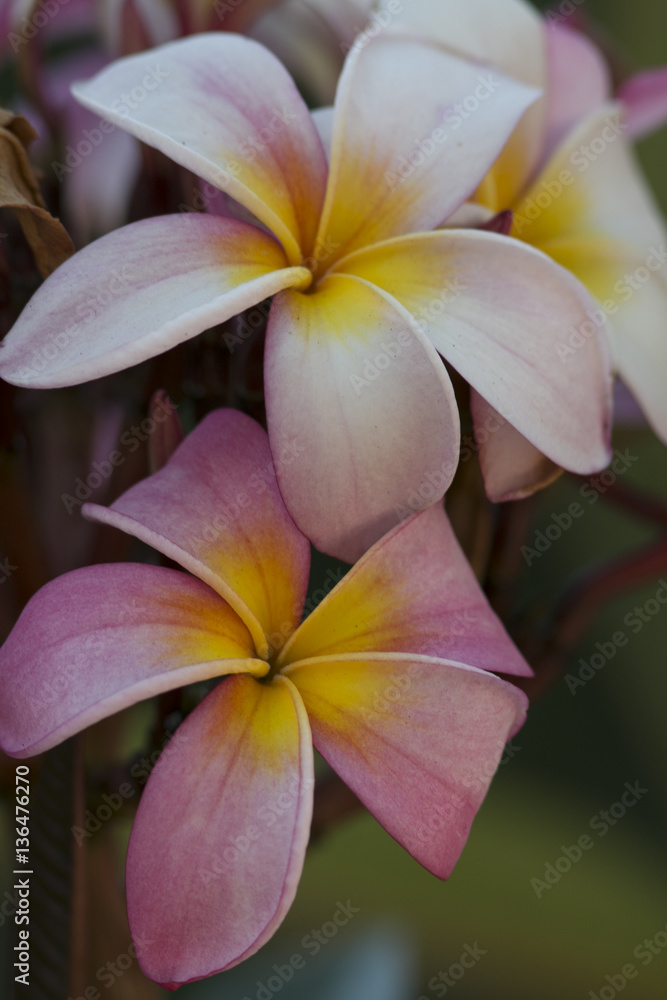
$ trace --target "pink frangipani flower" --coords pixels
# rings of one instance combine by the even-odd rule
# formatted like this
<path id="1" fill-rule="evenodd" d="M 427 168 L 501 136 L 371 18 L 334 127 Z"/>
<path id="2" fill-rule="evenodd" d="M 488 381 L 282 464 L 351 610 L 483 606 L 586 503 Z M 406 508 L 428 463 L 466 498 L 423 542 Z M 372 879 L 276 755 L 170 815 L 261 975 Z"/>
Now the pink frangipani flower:
<path id="1" fill-rule="evenodd" d="M 554 461 L 578 473 L 602 469 L 609 456 L 610 380 L 602 337 L 589 340 L 571 365 L 554 364 L 554 343 L 571 327 L 584 322 L 593 302 L 577 280 L 533 248 L 491 232 L 437 229 L 473 193 L 538 92 L 499 73 L 491 75 L 423 40 L 381 36 L 349 52 L 340 81 L 333 116 L 330 166 L 315 124 L 283 66 L 261 45 L 240 36 L 220 34 L 194 37 L 118 61 L 75 90 L 79 101 L 228 193 L 257 218 L 258 225 L 228 218 L 188 214 L 146 219 L 102 238 L 79 253 L 39 289 L 1 346 L 0 374 L 11 382 L 34 387 L 65 386 L 101 376 L 147 359 L 273 295 L 267 330 L 265 381 L 269 434 L 274 454 L 298 438 L 300 459 L 277 469 L 283 497 L 298 526 L 321 549 L 351 562 L 397 522 L 396 506 L 425 481 L 437 482 L 442 497 L 457 466 L 460 433 L 457 404 L 440 352 L 486 400 Z M 109 275 L 123 268 L 132 278 L 118 291 L 109 290 Z"/>
<path id="2" fill-rule="evenodd" d="M 506 743 L 523 722 L 527 701 L 522 691 L 489 671 L 525 676 L 531 672 L 487 603 L 439 505 L 410 517 L 375 545 L 299 626 L 308 583 L 311 548 L 288 515 L 278 489 L 266 432 L 240 412 L 220 410 L 204 420 L 160 471 L 127 491 L 109 509 L 86 504 L 85 516 L 136 535 L 190 572 L 140 564 L 97 565 L 73 571 L 48 584 L 32 598 L 0 652 L 0 741 L 5 752 L 18 757 L 39 753 L 125 706 L 181 685 L 226 675 L 181 725 L 151 775 L 134 822 L 127 859 L 128 912 L 141 966 L 148 976 L 170 988 L 232 966 L 257 950 L 275 931 L 296 895 L 313 811 L 313 743 L 382 824 L 425 868 L 446 879 L 457 861 Z"/>

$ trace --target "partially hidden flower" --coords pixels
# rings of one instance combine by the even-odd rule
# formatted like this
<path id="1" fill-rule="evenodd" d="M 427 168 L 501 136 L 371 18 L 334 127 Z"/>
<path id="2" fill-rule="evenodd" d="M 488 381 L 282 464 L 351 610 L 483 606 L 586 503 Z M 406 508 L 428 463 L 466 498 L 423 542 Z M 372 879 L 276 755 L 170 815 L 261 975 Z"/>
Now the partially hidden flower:
<path id="1" fill-rule="evenodd" d="M 313 744 L 392 836 L 432 873 L 446 879 L 457 861 L 506 743 L 525 719 L 526 695 L 491 671 L 524 676 L 531 672 L 490 608 L 460 550 L 441 505 L 413 515 L 376 544 L 299 626 L 309 579 L 310 545 L 293 523 L 280 497 L 266 432 L 240 412 L 220 410 L 206 418 L 157 473 L 128 490 L 109 509 L 88 503 L 85 515 L 142 539 L 189 572 L 142 564 L 94 565 L 58 577 L 32 597 L 0 653 L 0 737 L 3 750 L 17 758 L 39 753 L 125 706 L 182 685 L 226 675 L 180 725 L 150 776 L 135 819 L 128 851 L 126 880 L 129 920 L 141 966 L 148 976 L 170 988 L 233 966 L 257 950 L 275 931 L 296 895 L 313 810 Z"/>
<path id="2" fill-rule="evenodd" d="M 440 352 L 489 404 L 555 463 L 584 474 L 603 468 L 609 458 L 610 380 L 604 337 L 589 338 L 572 364 L 554 362 L 555 346 L 569 328 L 585 322 L 594 302 L 572 275 L 532 248 L 491 232 L 437 228 L 473 194 L 537 91 L 412 37 L 379 36 L 349 52 L 340 81 L 333 118 L 330 166 L 313 119 L 282 65 L 263 46 L 237 35 L 201 35 L 121 60 L 75 90 L 82 104 L 147 142 L 235 198 L 259 224 L 208 215 L 185 214 L 147 219 L 108 235 L 80 252 L 39 289 L 1 346 L 0 375 L 17 384 L 44 388 L 82 382 L 140 362 L 274 295 L 268 318 L 264 381 L 270 440 L 275 455 L 296 439 L 299 459 L 277 470 L 283 497 L 297 524 L 320 549 L 352 562 L 397 521 L 396 508 L 424 484 L 430 484 L 429 503 L 443 496 L 457 466 L 460 433 L 457 404 Z"/>
<path id="3" fill-rule="evenodd" d="M 657 69 L 634 76 L 613 95 L 609 69 L 602 54 L 586 36 L 560 22 L 558 13 L 545 20 L 524 0 L 457 0 L 445 6 L 433 0 L 414 0 L 386 26 L 386 33 L 426 31 L 444 48 L 495 67 L 516 78 L 544 88 L 544 97 L 528 110 L 474 197 L 491 214 L 513 210 L 512 237 L 529 243 L 575 274 L 597 300 L 583 321 L 570 325 L 551 347 L 550 364 L 569 368 L 603 328 L 610 334 L 614 368 L 636 397 L 655 432 L 667 442 L 667 231 L 629 142 L 664 123 L 667 117 L 667 69 Z M 558 475 L 558 463 L 515 423 L 499 420 L 488 397 L 472 392 L 474 426 L 480 434 L 479 455 L 488 495 L 497 501 L 521 497 Z"/>

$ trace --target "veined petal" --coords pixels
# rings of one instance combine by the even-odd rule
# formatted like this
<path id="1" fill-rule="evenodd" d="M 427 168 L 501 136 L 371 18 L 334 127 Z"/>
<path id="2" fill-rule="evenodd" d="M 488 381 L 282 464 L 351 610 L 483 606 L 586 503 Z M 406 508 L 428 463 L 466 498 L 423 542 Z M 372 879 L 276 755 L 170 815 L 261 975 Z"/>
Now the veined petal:
<path id="1" fill-rule="evenodd" d="M 176 747 L 159 759 L 143 794 L 129 843 L 126 878 L 129 920 L 138 958 L 145 975 L 170 989 L 233 966 L 257 951 L 281 923 L 296 893 L 310 830 L 314 778 L 310 727 L 301 699 L 290 682 L 279 676 L 268 686 L 244 677 L 227 678 L 195 709 L 175 734 Z"/>
<path id="2" fill-rule="evenodd" d="M 502 755 L 505 744 L 523 723 L 528 700 L 521 691 L 491 674 L 464 665 L 427 657 L 412 657 L 395 654 L 377 654 L 364 657 L 324 658 L 294 664 L 285 671 L 301 695 L 309 715 L 316 748 L 395 839 L 399 841 L 420 863 L 440 878 L 449 877 L 465 844 L 473 818 L 479 808 Z"/>
<path id="3" fill-rule="evenodd" d="M 529 676 L 532 672 L 489 605 L 456 539 L 442 506 L 436 505 L 408 519 L 374 545 L 304 621 L 280 654 L 278 664 L 285 664 L 313 657 L 380 652 L 426 655 L 473 664 L 477 667 L 502 673 Z"/>
<path id="4" fill-rule="evenodd" d="M 495 503 L 521 499 L 548 485 L 561 475 L 562 469 L 545 456 L 505 419 L 475 390 L 471 390 L 471 408 L 478 456 L 486 493 L 490 500 Z"/>
<path id="5" fill-rule="evenodd" d="M 36 292 L 0 346 L 0 376 L 15 384 L 43 389 L 71 385 L 116 372 L 161 353 L 287 287 L 308 284 L 311 275 L 303 268 L 290 268 L 281 247 L 269 234 L 242 222 L 194 213 L 145 219 L 100 238 L 63 263 Z"/>
<path id="6" fill-rule="evenodd" d="M 386 26 L 387 31 L 408 34 L 439 45 L 458 56 L 495 69 L 517 81 L 544 91 L 547 85 L 547 64 L 546 41 L 543 18 L 524 0 L 456 0 L 445 3 L 434 0 L 410 0 Z M 526 111 L 481 185 L 479 195 L 495 212 L 508 208 L 536 170 L 542 155 L 546 121 L 546 98 L 542 98 Z"/>
<path id="7" fill-rule="evenodd" d="M 611 418 L 611 383 L 604 327 L 596 328 L 573 355 L 560 356 L 558 346 L 590 319 L 587 310 L 595 310 L 595 303 L 571 274 L 531 248 L 505 236 L 473 230 L 444 230 L 391 240 L 345 258 L 338 266 L 385 289 L 410 311 L 437 349 L 482 396 L 533 444 L 556 463 L 575 472 L 589 473 L 606 467 L 609 455 L 608 437 Z"/>
<path id="8" fill-rule="evenodd" d="M 546 142 L 544 153 L 548 155 L 555 149 L 570 131 L 608 100 L 611 94 L 611 80 L 607 64 L 597 47 L 582 33 L 558 24 L 551 24 L 547 26 L 548 64 L 548 120 Z"/>
<path id="9" fill-rule="evenodd" d="M 649 135 L 667 123 L 667 67 L 663 66 L 635 74 L 620 87 L 616 96 L 624 104 L 626 111 L 627 137 L 636 141 Z"/>
<path id="10" fill-rule="evenodd" d="M 310 547 L 286 510 L 276 482 L 275 465 L 286 470 L 299 461 L 300 440 L 286 437 L 272 459 L 266 432 L 250 418 L 237 411 L 224 409 L 213 412 L 188 436 L 161 470 L 132 487 L 108 508 L 86 503 L 82 511 L 89 519 L 109 524 L 137 537 L 179 563 L 210 586 L 232 606 L 249 628 L 259 654 L 267 657 L 270 645 L 280 647 L 299 622 L 309 577 Z"/>
<path id="11" fill-rule="evenodd" d="M 268 664 L 256 658 L 250 634 L 234 611 L 214 592 L 198 580 L 177 571 L 140 564 L 95 565 L 70 572 L 46 585 L 30 600 L 0 652 L 0 671 L 3 695 L 0 701 L 0 734 L 3 751 L 14 756 L 29 756 L 46 750 L 116 711 L 159 693 L 222 674 L 240 672 L 261 676 L 268 672 Z"/>
<path id="12" fill-rule="evenodd" d="M 190 37 L 116 61 L 93 78 L 72 88 L 75 97 L 83 104 L 228 193 L 264 223 L 280 240 L 291 263 L 299 264 L 302 252 L 308 253 L 314 237 L 326 183 L 326 159 L 306 106 L 286 70 L 266 48 L 245 37 L 219 32 Z"/>
<path id="13" fill-rule="evenodd" d="M 320 550 L 352 562 L 396 523 L 414 491 L 427 482 L 429 493 L 418 501 L 424 507 L 440 498 L 453 478 L 458 459 L 460 431 L 457 406 L 449 377 L 437 354 L 402 307 L 379 290 L 348 276 L 333 275 L 322 282 L 314 294 L 285 293 L 275 298 L 268 322 L 265 363 L 265 381 L 268 426 L 273 455 L 279 455 L 291 441 L 298 449 L 298 459 L 277 469 L 278 480 L 285 503 L 299 527 Z"/>
<path id="14" fill-rule="evenodd" d="M 454 57 L 435 45 L 386 34 L 351 49 L 340 79 L 336 98 L 329 182 L 316 245 L 333 248 L 331 262 L 354 249 L 405 233 L 432 229 L 446 219 L 473 193 L 497 157 L 525 110 L 535 101 L 539 93 L 500 74 Z"/>

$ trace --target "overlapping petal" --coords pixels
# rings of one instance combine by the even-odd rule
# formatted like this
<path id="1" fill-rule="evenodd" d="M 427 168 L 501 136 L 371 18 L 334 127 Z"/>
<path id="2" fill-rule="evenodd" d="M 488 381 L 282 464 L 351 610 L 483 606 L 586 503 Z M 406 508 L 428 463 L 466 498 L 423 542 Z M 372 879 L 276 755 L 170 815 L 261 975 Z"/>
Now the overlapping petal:
<path id="1" fill-rule="evenodd" d="M 221 409 L 204 419 L 160 471 L 135 485 L 108 508 L 86 503 L 83 513 L 91 519 L 110 524 L 136 536 L 184 566 L 215 590 L 235 609 L 251 631 L 259 655 L 268 655 L 270 643 L 280 646 L 300 621 L 308 582 L 310 551 L 308 540 L 298 531 L 286 509 L 276 483 L 275 465 L 286 471 L 299 461 L 300 439 L 285 439 L 272 458 L 266 433 L 255 421 L 237 411 Z"/>
<path id="2" fill-rule="evenodd" d="M 515 208 L 515 234 L 558 260 L 559 248 L 576 247 L 577 241 L 586 242 L 596 239 L 612 253 L 618 247 L 625 253 L 633 245 L 640 253 L 646 253 L 655 241 L 665 240 L 665 231 L 657 205 L 644 180 L 632 150 L 624 138 L 625 127 L 619 105 L 607 104 L 595 111 L 569 133 Z M 580 267 L 575 273 L 587 284 L 581 269 L 589 258 L 595 267 L 595 257 L 582 248 Z"/>
<path id="3" fill-rule="evenodd" d="M 443 3 L 439 0 L 411 0 L 389 19 L 385 30 L 405 34 L 435 43 L 451 52 L 486 67 L 493 67 L 508 77 L 544 91 L 547 85 L 546 58 L 546 42 L 542 19 L 525 0 L 463 0 L 453 3 Z M 483 183 L 483 199 L 496 211 L 507 208 L 529 180 L 540 160 L 544 139 L 546 112 L 544 97 L 525 112 Z"/>
<path id="4" fill-rule="evenodd" d="M 310 728 L 301 699 L 289 681 L 279 676 L 267 685 L 245 677 L 230 677 L 217 686 L 185 721 L 158 762 L 145 789 L 131 835 L 127 864 L 128 915 L 139 961 L 146 975 L 169 988 L 229 968 L 255 952 L 274 933 L 294 898 L 303 863 L 312 814 L 313 762 Z"/>
<path id="5" fill-rule="evenodd" d="M 515 212 L 515 227 L 522 237 L 576 274 L 601 305 L 589 314 L 586 335 L 593 324 L 601 327 L 604 315 L 608 316 L 616 369 L 634 391 L 655 431 L 667 441 L 667 414 L 664 388 L 667 293 L 667 234 L 658 208 L 625 137 L 623 125 L 615 106 L 608 106 L 593 114 L 566 138 Z M 566 337 L 563 345 L 573 360 L 579 360 L 582 336 Z M 571 180 L 565 185 L 558 180 L 568 171 Z M 544 197 L 550 185 L 557 196 Z"/>
<path id="6" fill-rule="evenodd" d="M 366 553 L 337 586 L 305 620 L 281 652 L 277 663 L 291 663 L 305 658 L 382 652 L 427 655 L 473 664 L 478 667 L 505 674 L 530 675 L 531 671 L 489 605 L 456 539 L 442 506 L 437 504 L 404 521 Z"/>
<path id="7" fill-rule="evenodd" d="M 326 161 L 318 136 L 305 105 L 287 71 L 267 49 L 249 39 L 227 33 L 216 32 L 187 38 L 113 63 L 91 80 L 77 85 L 73 92 L 80 102 L 225 191 L 261 220 L 281 241 L 291 264 L 299 264 L 302 252 L 308 254 L 315 232 L 326 184 Z"/>
<path id="8" fill-rule="evenodd" d="M 441 496 L 453 478 L 459 451 L 459 417 L 452 386 L 441 360 L 404 310 L 366 282 L 335 274 L 322 282 L 314 295 L 285 293 L 274 300 L 268 323 L 265 363 L 266 404 L 272 452 L 278 456 L 292 441 L 299 453 L 295 460 L 276 469 L 284 500 L 300 529 L 323 551 L 352 562 L 398 521 L 396 507 L 407 504 L 410 492 L 429 476 L 437 477 L 438 486 L 422 507 Z"/>
<path id="9" fill-rule="evenodd" d="M 457 58 L 426 42 L 383 34 L 348 53 L 336 96 L 329 181 L 316 245 L 333 247 L 330 262 L 347 252 L 386 238 L 435 227 L 456 210 L 475 189 L 494 162 L 523 113 L 536 99 L 539 91 Z"/>
<path id="10" fill-rule="evenodd" d="M 626 107 L 627 137 L 639 141 L 667 123 L 667 67 L 662 66 L 636 74 L 624 83 L 617 92 L 617 97 Z"/>
<path id="11" fill-rule="evenodd" d="M 556 347 L 588 321 L 595 304 L 580 283 L 542 254 L 516 240 L 488 232 L 443 230 L 389 241 L 352 255 L 339 263 L 340 270 L 360 276 L 389 292 L 411 312 L 435 347 L 484 398 L 527 439 L 554 462 L 576 472 L 589 473 L 607 466 L 611 409 L 611 384 L 604 327 L 594 330 L 574 355 L 561 360 Z"/>
<path id="12" fill-rule="evenodd" d="M 550 484 L 562 473 L 562 469 L 544 455 L 505 419 L 478 393 L 471 390 L 471 406 L 477 451 L 486 493 L 490 500 L 495 503 L 521 499 Z"/>
<path id="13" fill-rule="evenodd" d="M 611 94 L 611 80 L 607 65 L 598 48 L 581 33 L 565 26 L 550 24 L 547 30 L 548 60 L 548 119 L 546 140 L 543 159 L 553 151 L 576 125 L 608 100 Z"/>
<path id="14" fill-rule="evenodd" d="M 262 677 L 268 670 L 268 664 L 256 658 L 250 634 L 234 611 L 213 591 L 198 580 L 177 571 L 141 564 L 115 564 L 90 566 L 67 574 L 44 586 L 29 602 L 2 649 L 0 660 L 2 749 L 15 756 L 28 756 L 42 752 L 110 714 L 155 694 L 225 673 L 244 672 Z"/>
<path id="15" fill-rule="evenodd" d="M 126 368 L 165 351 L 287 287 L 308 284 L 311 275 L 303 268 L 290 268 L 279 244 L 267 233 L 241 222 L 193 213 L 147 219 L 125 227 L 98 240 L 70 258 L 38 289 L 0 346 L 0 375 L 8 381 L 29 387 L 47 388 L 76 384 Z"/>
<path id="16" fill-rule="evenodd" d="M 441 878 L 448 878 L 458 859 L 472 823 L 501 757 L 504 745 L 523 722 L 528 699 L 517 688 L 484 671 L 435 658 L 389 654 L 371 654 L 362 657 L 351 655 L 338 658 L 334 656 L 295 663 L 285 671 L 301 694 L 309 716 L 316 748 L 384 826 L 420 863 Z"/>

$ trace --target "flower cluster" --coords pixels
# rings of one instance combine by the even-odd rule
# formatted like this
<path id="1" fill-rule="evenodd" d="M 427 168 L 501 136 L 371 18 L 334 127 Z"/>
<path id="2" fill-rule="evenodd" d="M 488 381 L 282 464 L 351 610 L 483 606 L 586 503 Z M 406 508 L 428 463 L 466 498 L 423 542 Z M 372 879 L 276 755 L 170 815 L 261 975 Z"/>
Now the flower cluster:
<path id="1" fill-rule="evenodd" d="M 98 124 L 86 140 L 91 150 L 112 132 L 139 140 L 206 184 L 205 211 L 150 216 L 108 232 L 58 265 L 37 290 L 0 346 L 0 376 L 27 389 L 71 386 L 126 370 L 268 301 L 263 372 L 267 430 L 235 409 L 213 409 L 181 443 L 177 432 L 158 469 L 106 507 L 84 503 L 83 516 L 137 537 L 180 568 L 130 563 L 85 566 L 52 581 L 31 598 L 0 653 L 0 745 L 17 758 L 39 753 L 128 705 L 192 683 L 220 679 L 186 718 L 143 793 L 127 853 L 127 904 L 138 957 L 146 975 L 169 988 L 221 971 L 250 956 L 274 933 L 295 896 L 313 816 L 313 745 L 392 836 L 437 877 L 450 876 L 507 742 L 523 723 L 528 699 L 510 679 L 532 673 L 487 601 L 456 539 L 441 502 L 460 464 L 460 408 L 469 410 L 486 493 L 491 501 L 519 499 L 550 483 L 562 471 L 597 473 L 610 462 L 613 377 L 627 383 L 657 434 L 667 441 L 665 230 L 633 158 L 630 142 L 667 118 L 667 86 L 662 71 L 630 81 L 614 97 L 605 60 L 582 32 L 540 18 L 523 0 L 389 1 L 310 0 L 327 32 L 313 39 L 291 4 L 222 4 L 205 24 L 164 7 L 159 25 L 135 8 L 131 43 L 123 20 L 126 53 L 72 90 Z M 311 545 L 354 566 L 305 619 Z M 310 111 L 284 63 L 303 81 L 303 46 L 343 52 L 334 83 L 315 73 L 309 90 L 332 104 Z M 265 804 L 278 794 L 283 805 L 268 827 Z M 76 147 L 59 180 L 87 155 Z M 266 45 L 242 33 L 254 25 Z M 47 684 L 59 697 L 39 698 Z"/>

